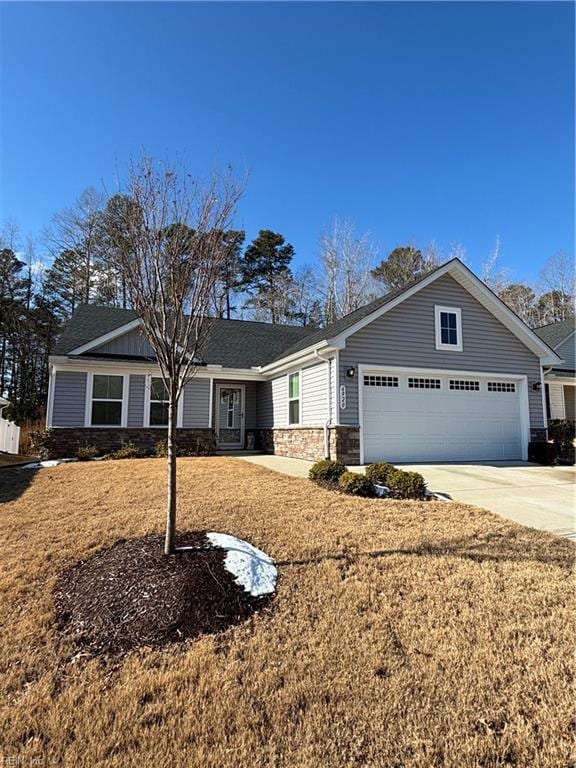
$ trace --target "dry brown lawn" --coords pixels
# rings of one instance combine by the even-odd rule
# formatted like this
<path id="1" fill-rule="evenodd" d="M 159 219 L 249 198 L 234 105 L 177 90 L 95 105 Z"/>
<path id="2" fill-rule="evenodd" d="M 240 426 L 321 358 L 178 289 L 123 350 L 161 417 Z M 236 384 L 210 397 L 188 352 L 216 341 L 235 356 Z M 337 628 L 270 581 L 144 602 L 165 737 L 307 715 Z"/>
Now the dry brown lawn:
<path id="1" fill-rule="evenodd" d="M 264 549 L 280 562 L 279 590 L 273 608 L 224 633 L 156 650 L 142 649 L 116 661 L 85 657 L 58 636 L 54 624 L 52 588 L 60 571 L 119 539 L 162 530 L 165 468 L 162 459 L 65 465 L 28 474 L 19 470 L 0 471 L 0 501 L 0 524 L 2 533 L 0 669 L 3 696 L 0 713 L 3 764 L 85 766 L 143 766 L 341 768 L 352 766 L 380 766 L 384 768 L 506 766 L 567 768 L 570 764 L 570 736 L 574 729 L 572 691 L 574 620 L 571 568 L 575 549 L 569 542 L 510 523 L 482 510 L 455 503 L 412 503 L 359 500 L 325 491 L 304 480 L 285 477 L 233 458 L 179 459 L 179 528 L 228 531 Z"/>

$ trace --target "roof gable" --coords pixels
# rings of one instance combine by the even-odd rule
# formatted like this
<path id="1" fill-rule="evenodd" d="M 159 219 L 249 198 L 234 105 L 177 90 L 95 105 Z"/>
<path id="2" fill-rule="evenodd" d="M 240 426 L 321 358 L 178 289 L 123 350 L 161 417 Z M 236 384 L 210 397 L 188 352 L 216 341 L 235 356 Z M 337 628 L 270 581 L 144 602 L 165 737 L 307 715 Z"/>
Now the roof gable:
<path id="1" fill-rule="evenodd" d="M 238 320 L 214 319 L 212 324 L 210 339 L 203 358 L 207 365 L 220 365 L 227 368 L 250 368 L 265 365 L 299 340 L 311 334 L 313 329 L 297 326 L 288 326 Z M 134 341 L 134 332 L 140 323 L 134 311 L 95 305 L 81 305 L 66 325 L 54 350 L 54 355 L 69 355 L 112 356 L 117 358 L 138 359 L 144 352 Z"/>
<path id="2" fill-rule="evenodd" d="M 452 277 L 528 347 L 545 364 L 554 364 L 560 362 L 559 358 L 544 340 L 540 338 L 471 271 L 458 259 L 453 259 L 424 276 L 397 291 L 391 292 L 298 342 L 286 351 L 267 368 L 280 365 L 285 358 L 307 350 L 312 345 L 324 343 L 341 349 L 345 344 L 347 338 L 443 276 L 448 274 Z"/>

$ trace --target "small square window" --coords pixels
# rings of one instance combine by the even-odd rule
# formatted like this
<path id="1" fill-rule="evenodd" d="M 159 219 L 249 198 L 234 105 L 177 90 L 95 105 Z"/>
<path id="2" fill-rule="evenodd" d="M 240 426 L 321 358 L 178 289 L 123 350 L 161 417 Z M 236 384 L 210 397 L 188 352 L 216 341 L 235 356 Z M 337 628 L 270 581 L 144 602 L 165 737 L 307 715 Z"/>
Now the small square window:
<path id="1" fill-rule="evenodd" d="M 436 350 L 463 351 L 462 340 L 461 313 L 460 308 L 435 306 L 435 334 Z"/>

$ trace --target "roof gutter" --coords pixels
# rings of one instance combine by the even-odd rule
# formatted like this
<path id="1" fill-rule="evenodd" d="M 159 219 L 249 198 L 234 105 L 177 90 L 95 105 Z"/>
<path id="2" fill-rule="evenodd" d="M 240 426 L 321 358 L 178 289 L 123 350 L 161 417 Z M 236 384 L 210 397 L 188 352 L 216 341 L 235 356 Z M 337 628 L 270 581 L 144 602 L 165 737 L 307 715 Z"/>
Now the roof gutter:
<path id="1" fill-rule="evenodd" d="M 317 343 L 286 357 L 283 357 L 273 362 L 260 367 L 259 369 L 261 374 L 274 374 L 279 373 L 289 368 L 294 367 L 299 365 L 308 358 L 314 360 L 317 350 L 331 351 L 336 348 L 327 339 Z"/>

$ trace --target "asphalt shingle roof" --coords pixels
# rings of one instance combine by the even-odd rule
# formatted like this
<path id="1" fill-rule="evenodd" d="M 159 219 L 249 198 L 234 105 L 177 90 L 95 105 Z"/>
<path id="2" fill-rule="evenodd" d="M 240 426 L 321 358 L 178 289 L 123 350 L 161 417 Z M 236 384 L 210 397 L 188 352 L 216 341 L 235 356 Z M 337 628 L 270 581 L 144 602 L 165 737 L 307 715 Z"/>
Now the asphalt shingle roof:
<path id="1" fill-rule="evenodd" d="M 555 348 L 568 338 L 568 336 L 576 329 L 576 320 L 573 318 L 568 320 L 556 322 L 533 330 L 545 343 L 547 343 L 550 347 Z"/>
<path id="2" fill-rule="evenodd" d="M 248 368 L 265 364 L 277 358 L 286 349 L 312 333 L 313 329 L 296 326 L 276 325 L 251 321 L 216 319 L 213 323 L 209 343 L 204 356 L 206 363 L 235 368 Z M 80 305 L 66 324 L 53 352 L 57 355 L 67 355 L 77 348 L 134 320 L 137 316 L 134 311 L 95 305 Z"/>
<path id="3" fill-rule="evenodd" d="M 237 320 L 215 319 L 205 356 L 206 363 L 235 368 L 247 368 L 269 364 L 323 341 L 334 337 L 388 303 L 433 273 L 429 273 L 396 290 L 388 293 L 323 328 L 319 329 Z M 66 325 L 54 350 L 54 354 L 66 355 L 76 348 L 136 319 L 134 311 L 95 305 L 80 305 Z"/>

